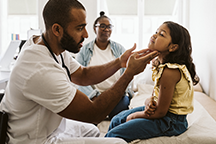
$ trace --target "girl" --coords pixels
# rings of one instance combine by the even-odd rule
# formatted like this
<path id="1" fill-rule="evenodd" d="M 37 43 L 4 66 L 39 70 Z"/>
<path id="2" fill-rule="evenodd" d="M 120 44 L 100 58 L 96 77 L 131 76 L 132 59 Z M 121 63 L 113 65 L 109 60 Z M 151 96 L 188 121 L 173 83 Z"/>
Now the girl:
<path id="1" fill-rule="evenodd" d="M 153 63 L 153 72 L 152 77 L 155 83 L 154 87 L 153 96 L 145 101 L 145 106 L 136 108 L 129 110 L 124 111 L 115 116 L 112 120 L 110 124 L 108 132 L 105 137 L 118 137 L 122 138 L 128 142 L 137 139 L 144 139 L 156 137 L 161 136 L 175 136 L 180 134 L 186 131 L 188 125 L 186 117 L 189 112 L 190 114 L 193 110 L 193 85 L 196 85 L 200 79 L 196 76 L 195 66 L 192 61 L 191 54 L 192 50 L 189 32 L 183 27 L 176 23 L 169 21 L 162 24 L 151 38 L 149 43 L 148 48 L 152 50 L 156 50 L 160 52 L 160 54 L 157 59 Z M 152 114 L 151 110 L 155 110 Z"/>

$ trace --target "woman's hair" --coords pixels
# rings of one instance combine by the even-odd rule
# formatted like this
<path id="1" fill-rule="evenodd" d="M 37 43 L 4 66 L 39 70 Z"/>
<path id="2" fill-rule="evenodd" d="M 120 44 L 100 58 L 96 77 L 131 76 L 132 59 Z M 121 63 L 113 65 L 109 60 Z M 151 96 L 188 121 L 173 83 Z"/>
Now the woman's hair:
<path id="1" fill-rule="evenodd" d="M 182 64 L 186 65 L 186 66 L 189 71 L 193 81 L 194 86 L 195 85 L 199 82 L 199 78 L 196 73 L 195 68 L 195 64 L 194 66 L 193 60 L 191 56 L 192 52 L 191 40 L 190 35 L 187 29 L 180 25 L 174 22 L 170 21 L 167 21 L 162 24 L 166 24 L 170 31 L 170 35 L 172 40 L 172 44 L 178 44 L 178 48 L 176 51 L 172 52 L 171 52 L 163 58 L 163 63 L 176 63 L 182 65 Z"/>
<path id="2" fill-rule="evenodd" d="M 58 23 L 60 25 L 64 28 L 66 28 L 68 25 L 73 19 L 72 15 L 71 17 L 71 12 L 72 8 L 78 9 L 82 9 L 85 10 L 84 6 L 78 1 L 76 0 L 49 0 L 45 6 L 43 10 L 43 17 L 46 29 L 47 29 L 51 28 L 54 23 Z"/>
<path id="3" fill-rule="evenodd" d="M 110 20 L 110 18 L 106 16 L 104 11 L 102 11 L 101 10 L 100 15 L 95 21 L 93 25 L 93 30 L 95 27 L 95 26 L 98 22 L 100 20 L 103 18 L 106 18 Z"/>

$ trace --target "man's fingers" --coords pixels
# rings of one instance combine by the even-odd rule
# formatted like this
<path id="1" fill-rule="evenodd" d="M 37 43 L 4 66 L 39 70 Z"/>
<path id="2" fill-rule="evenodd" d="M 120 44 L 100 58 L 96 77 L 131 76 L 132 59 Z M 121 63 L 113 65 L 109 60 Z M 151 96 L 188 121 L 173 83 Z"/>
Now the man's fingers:
<path id="1" fill-rule="evenodd" d="M 153 59 L 160 54 L 159 53 L 158 51 L 151 51 L 147 49 L 143 49 L 145 50 L 141 50 L 146 52 L 140 53 L 140 51 L 138 52 L 134 52 L 131 56 L 135 57 L 137 59 L 142 59 L 146 61 L 147 63 L 147 61 L 151 61 Z"/>
<path id="2" fill-rule="evenodd" d="M 153 51 L 151 50 L 147 48 L 148 49 L 143 49 L 136 52 L 140 55 L 151 52 Z"/>
<path id="3" fill-rule="evenodd" d="M 129 49 L 130 52 L 134 51 L 136 48 L 136 44 L 135 42 L 133 47 Z"/>
<path id="4" fill-rule="evenodd" d="M 146 63 L 151 61 L 153 59 L 159 55 L 159 52 L 155 51 L 154 51 L 152 52 L 151 52 L 146 55 L 139 58 L 140 59 L 141 59 L 146 62 Z"/>

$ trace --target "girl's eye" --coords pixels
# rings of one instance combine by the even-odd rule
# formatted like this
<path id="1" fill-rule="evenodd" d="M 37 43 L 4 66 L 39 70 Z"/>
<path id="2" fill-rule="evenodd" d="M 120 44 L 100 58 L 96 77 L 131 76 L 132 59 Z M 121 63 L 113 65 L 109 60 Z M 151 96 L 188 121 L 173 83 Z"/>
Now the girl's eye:
<path id="1" fill-rule="evenodd" d="M 164 38 L 164 32 L 160 32 L 160 36 L 163 36 Z"/>

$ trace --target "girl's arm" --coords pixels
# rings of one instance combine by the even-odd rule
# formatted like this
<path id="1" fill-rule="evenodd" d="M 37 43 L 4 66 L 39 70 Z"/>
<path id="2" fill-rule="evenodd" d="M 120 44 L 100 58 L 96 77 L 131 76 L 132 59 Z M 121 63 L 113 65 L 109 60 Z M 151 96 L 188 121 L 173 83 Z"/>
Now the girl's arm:
<path id="1" fill-rule="evenodd" d="M 155 111 L 153 115 L 147 115 L 146 110 L 146 108 L 144 111 L 133 113 L 127 117 L 127 121 L 136 118 L 140 118 L 155 119 L 160 118 L 165 116 L 168 111 L 174 92 L 176 84 L 178 83 L 181 78 L 181 75 L 179 70 L 177 69 L 172 69 L 165 67 L 159 82 L 159 87 L 160 89 L 159 94 L 158 101 L 156 104 L 157 109 Z"/>
<path id="2" fill-rule="evenodd" d="M 143 118 L 144 114 L 145 115 L 148 117 L 151 115 L 153 115 L 156 109 L 157 108 L 156 103 L 154 100 L 154 97 L 152 96 L 148 98 L 145 100 L 145 110 L 140 112 L 138 112 L 131 114 L 128 116 L 126 121 L 128 121 L 132 119 L 139 118 Z"/>

